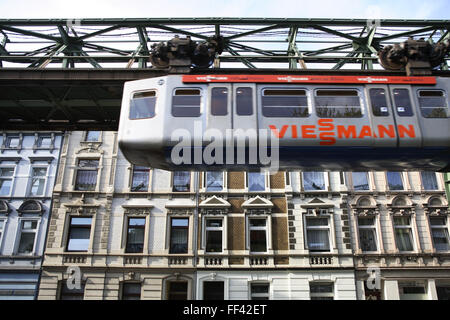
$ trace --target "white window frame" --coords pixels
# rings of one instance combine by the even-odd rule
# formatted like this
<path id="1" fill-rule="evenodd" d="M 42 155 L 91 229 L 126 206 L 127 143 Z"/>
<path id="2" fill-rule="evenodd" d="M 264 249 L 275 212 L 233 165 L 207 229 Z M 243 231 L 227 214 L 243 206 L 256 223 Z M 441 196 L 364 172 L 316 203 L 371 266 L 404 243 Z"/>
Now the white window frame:
<path id="1" fill-rule="evenodd" d="M 28 183 L 27 194 L 31 197 L 42 197 L 46 195 L 47 193 L 47 186 L 49 174 L 49 169 L 50 169 L 48 165 L 32 165 L 30 168 L 29 178 Z M 35 168 L 41 168 L 39 169 L 45 168 L 46 172 L 45 176 L 38 176 L 40 180 L 41 179 L 44 178 L 43 194 L 31 194 L 32 187 L 33 183 L 33 169 Z"/>
<path id="2" fill-rule="evenodd" d="M 429 216 L 428 219 L 428 224 L 429 222 L 431 240 L 432 240 L 433 249 L 435 252 L 442 253 L 449 252 L 450 250 L 437 250 L 436 248 L 434 239 L 433 234 L 433 229 L 443 229 L 447 231 L 447 242 L 450 248 L 450 235 L 449 224 L 449 220 L 448 216 Z M 444 219 L 445 223 L 445 225 L 435 225 L 431 224 L 432 217 L 433 218 L 440 218 Z"/>
<path id="3" fill-rule="evenodd" d="M 267 298 L 267 300 L 270 300 L 271 298 L 271 283 L 268 281 L 252 281 L 250 282 L 249 283 L 249 300 L 255 300 L 252 298 Z M 266 293 L 252 293 L 252 286 L 255 285 L 267 285 L 268 287 L 268 292 Z"/>
<path id="4" fill-rule="evenodd" d="M 324 297 L 330 297 L 334 298 L 331 300 L 335 300 L 335 293 L 336 289 L 335 287 L 335 283 L 331 281 L 310 281 L 309 284 L 309 289 L 310 299 L 311 301 L 313 297 L 321 298 Z M 311 284 L 319 284 L 317 285 L 323 284 L 323 285 L 327 284 L 331 284 L 332 286 L 332 292 L 315 293 L 311 292 Z"/>
<path id="5" fill-rule="evenodd" d="M 102 157 L 96 157 L 92 158 L 86 157 L 80 157 L 75 159 L 75 162 L 74 166 L 75 166 L 73 178 L 73 189 L 74 191 L 87 192 L 98 192 L 99 188 L 101 174 L 102 164 Z M 78 171 L 80 170 L 89 171 L 96 171 L 97 173 L 95 189 L 93 190 L 78 190 L 76 189 L 77 185 L 77 181 Z M 81 160 L 97 160 L 98 162 L 98 166 L 96 167 L 80 167 L 79 164 Z"/>
<path id="6" fill-rule="evenodd" d="M 380 252 L 380 248 L 378 230 L 377 225 L 378 227 L 378 216 L 370 216 L 366 217 L 356 216 L 357 226 L 358 245 L 358 249 L 365 253 L 376 253 Z M 362 249 L 360 238 L 360 229 L 371 230 L 373 230 L 375 235 L 375 240 L 376 250 L 374 251 L 366 251 Z M 373 219 L 373 225 L 368 225 L 370 226 L 364 225 L 360 225 L 359 223 L 359 219 Z"/>
<path id="7" fill-rule="evenodd" d="M 403 191 L 407 190 L 407 180 L 405 175 L 404 172 L 394 171 L 389 171 L 390 172 L 395 173 L 399 173 L 402 181 L 402 184 L 403 188 L 399 190 L 392 190 L 389 185 L 388 175 L 388 171 L 386 171 L 385 173 L 386 185 L 386 190 L 392 192 L 396 192 Z"/>
<path id="8" fill-rule="evenodd" d="M 246 172 L 245 175 L 245 187 L 247 192 L 254 193 L 259 193 L 268 191 L 268 185 L 269 187 L 268 178 L 268 174 L 265 172 Z M 250 180 L 249 182 L 250 177 L 250 173 L 258 173 L 264 176 L 264 190 L 259 190 L 253 191 L 255 190 L 250 190 Z"/>
<path id="9" fill-rule="evenodd" d="M 18 223 L 17 232 L 15 240 L 14 253 L 15 255 L 26 256 L 31 256 L 35 255 L 38 238 L 40 228 L 41 218 L 36 218 L 22 217 L 18 219 Z M 31 253 L 19 253 L 20 242 L 22 234 L 23 233 L 31 233 L 34 232 L 35 234 L 33 246 L 33 249 Z M 25 230 L 25 232 L 22 228 L 22 222 L 24 222 L 25 221 L 35 221 L 36 223 L 36 228 L 31 230 Z"/>
<path id="10" fill-rule="evenodd" d="M 316 216 L 305 214 L 303 215 L 304 221 L 303 219 L 304 231 L 304 241 L 305 249 L 315 254 L 328 253 L 332 253 L 334 249 L 334 244 L 331 238 L 332 238 L 332 229 L 330 225 L 330 215 L 322 215 Z M 326 230 L 328 231 L 328 235 L 329 251 L 313 251 L 309 248 L 308 239 L 308 230 Z M 328 224 L 326 225 L 328 226 L 308 226 L 308 219 L 319 219 L 317 218 L 327 219 Z"/>
<path id="11" fill-rule="evenodd" d="M 409 220 L 409 225 L 401 225 L 399 226 L 395 225 L 395 218 L 400 216 L 392 216 L 392 222 L 394 234 L 394 243 L 396 247 L 399 252 L 415 252 L 417 247 L 417 246 L 415 242 L 414 229 L 412 223 L 413 217 L 410 215 L 406 216 L 402 216 L 400 217 L 408 218 Z M 410 234 L 411 238 L 410 238 L 412 246 L 412 250 L 408 251 L 400 250 L 400 248 L 398 248 L 396 234 L 396 229 L 410 229 Z"/>
<path id="12" fill-rule="evenodd" d="M 438 174 L 437 176 L 436 172 L 433 172 L 436 180 L 436 183 L 437 189 L 425 189 L 425 187 L 423 179 L 422 174 L 424 171 L 420 171 L 419 174 L 420 181 L 421 183 L 421 187 L 422 191 L 437 191 L 441 189 L 441 187 L 439 181 Z"/>
<path id="13" fill-rule="evenodd" d="M 360 173 L 365 173 L 366 175 L 367 180 L 368 188 L 367 190 L 359 190 L 355 189 L 355 183 L 353 177 L 353 173 L 355 172 L 350 172 L 351 179 L 352 183 L 352 190 L 355 192 L 368 192 L 372 191 L 372 185 L 371 176 L 370 172 L 357 172 Z"/>
<path id="14" fill-rule="evenodd" d="M 324 188 L 320 190 L 306 190 L 305 187 L 305 180 L 304 175 L 306 173 L 302 171 L 301 174 L 301 191 L 310 193 L 311 192 L 327 192 L 329 188 L 329 177 L 328 172 L 320 171 L 314 171 L 316 172 L 320 172 L 323 174 L 324 184 Z"/>
<path id="15" fill-rule="evenodd" d="M 88 253 L 92 252 L 93 240 L 95 232 L 96 219 L 96 215 L 92 215 L 68 215 L 67 217 L 67 221 L 65 224 L 65 229 L 64 238 L 65 240 L 63 249 L 65 253 L 82 253 L 80 254 Z M 87 250 L 80 251 L 70 250 L 68 249 L 72 228 L 72 218 L 91 218 L 90 231 L 89 242 Z"/>
<path id="16" fill-rule="evenodd" d="M 129 191 L 132 192 L 141 193 L 150 192 L 151 190 L 151 181 L 152 171 L 150 167 L 147 167 L 148 175 L 147 186 L 147 190 L 145 191 L 134 191 L 132 190 L 134 177 L 135 167 L 137 166 L 133 165 L 130 168 L 131 173 L 130 176 Z M 141 172 L 145 170 L 141 169 L 137 171 L 139 172 L 140 170 Z"/>
<path id="17" fill-rule="evenodd" d="M 226 245 L 225 241 L 226 241 L 225 233 L 226 217 L 224 216 L 204 216 L 202 230 L 204 230 L 203 235 L 202 247 L 204 250 L 205 254 L 219 254 L 223 253 L 226 249 Z M 210 231 L 221 231 L 222 233 L 222 248 L 220 252 L 207 252 L 206 248 L 207 242 L 207 232 Z M 207 224 L 207 220 L 221 220 L 222 222 L 222 226 L 220 227 L 208 227 Z"/>
<path id="18" fill-rule="evenodd" d="M 205 191 L 206 192 L 210 192 L 212 193 L 217 192 L 221 192 L 225 191 L 226 181 L 226 176 L 225 172 L 222 172 L 222 189 L 220 190 L 208 190 L 207 181 L 208 181 L 207 178 L 208 173 L 210 173 L 210 171 L 205 171 L 203 175 L 203 188 Z"/>
<path id="19" fill-rule="evenodd" d="M 19 166 L 1 164 L 3 165 L 0 165 L 0 169 L 13 169 L 13 175 L 9 177 L 6 177 L 0 176 L 0 180 L 11 180 L 11 186 L 8 194 L 6 195 L 0 195 L 0 197 L 10 197 L 14 188 L 15 177 L 16 173 L 16 169 Z"/>
<path id="20" fill-rule="evenodd" d="M 246 217 L 246 245 L 247 251 L 248 249 L 251 254 L 264 254 L 269 253 L 270 249 L 271 251 L 271 245 L 270 247 L 271 241 L 271 220 L 269 216 L 267 215 L 250 215 Z M 266 235 L 266 251 L 251 251 L 250 235 L 252 230 L 257 231 L 265 231 Z M 265 222 L 265 226 L 250 226 L 250 220 L 258 220 L 264 220 Z"/>

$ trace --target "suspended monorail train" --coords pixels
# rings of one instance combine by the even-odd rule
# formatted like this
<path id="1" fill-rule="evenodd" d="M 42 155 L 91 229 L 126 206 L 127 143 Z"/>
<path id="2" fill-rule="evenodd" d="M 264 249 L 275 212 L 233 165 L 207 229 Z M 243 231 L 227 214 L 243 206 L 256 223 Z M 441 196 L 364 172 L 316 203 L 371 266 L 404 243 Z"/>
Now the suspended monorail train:
<path id="1" fill-rule="evenodd" d="M 171 75 L 155 78 L 125 82 L 118 134 L 119 146 L 124 155 L 132 164 L 170 170 L 253 170 L 264 167 L 286 170 L 325 171 L 365 171 L 376 170 L 409 171 L 414 170 L 445 171 L 450 169 L 450 113 L 449 108 L 450 78 L 430 76 L 404 76 L 364 75 L 359 76 L 341 75 L 186 75 Z"/>

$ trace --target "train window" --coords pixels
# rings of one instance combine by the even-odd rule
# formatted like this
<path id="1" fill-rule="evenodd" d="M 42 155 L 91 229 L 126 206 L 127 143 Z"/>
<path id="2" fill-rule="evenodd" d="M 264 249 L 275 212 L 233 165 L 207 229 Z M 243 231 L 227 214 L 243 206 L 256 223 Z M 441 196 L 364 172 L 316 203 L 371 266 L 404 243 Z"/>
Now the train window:
<path id="1" fill-rule="evenodd" d="M 140 92 L 134 93 L 130 103 L 130 108 L 129 119 L 132 120 L 151 118 L 155 116 L 156 95 L 156 91 L 146 91 L 144 92 Z"/>
<path id="2" fill-rule="evenodd" d="M 317 90 L 315 98 L 316 112 L 319 117 L 326 118 L 357 118 L 362 117 L 362 110 L 358 93 L 358 91 L 354 90 L 327 90 Z"/>
<path id="3" fill-rule="evenodd" d="M 172 115 L 175 117 L 199 117 L 200 115 L 201 89 L 176 89 L 174 92 L 172 102 Z"/>
<path id="4" fill-rule="evenodd" d="M 306 94 L 306 90 L 298 89 L 263 89 L 262 104 L 262 112 L 265 117 L 309 117 L 308 107 L 308 103 Z"/>
<path id="5" fill-rule="evenodd" d="M 394 101 L 397 113 L 398 116 L 405 117 L 413 116 L 412 106 L 409 94 L 409 90 L 407 89 L 394 89 L 393 91 L 394 97 Z"/>
<path id="6" fill-rule="evenodd" d="M 448 109 L 447 105 L 446 98 L 443 91 L 437 90 L 420 90 L 418 93 L 419 97 L 418 98 L 421 111 L 423 117 L 428 118 L 447 118 L 447 111 Z"/>
<path id="7" fill-rule="evenodd" d="M 211 115 L 218 116 L 222 116 L 227 115 L 228 111 L 227 109 L 228 103 L 228 89 L 224 87 L 216 87 L 211 89 Z"/>
<path id="8" fill-rule="evenodd" d="M 374 116 L 389 116 L 388 106 L 387 104 L 386 93 L 384 89 L 375 88 L 369 90 L 369 93 L 372 111 Z"/>
<path id="9" fill-rule="evenodd" d="M 245 116 L 252 115 L 253 113 L 253 92 L 252 88 L 248 87 L 238 87 L 236 93 L 236 111 L 237 115 L 241 116 Z"/>

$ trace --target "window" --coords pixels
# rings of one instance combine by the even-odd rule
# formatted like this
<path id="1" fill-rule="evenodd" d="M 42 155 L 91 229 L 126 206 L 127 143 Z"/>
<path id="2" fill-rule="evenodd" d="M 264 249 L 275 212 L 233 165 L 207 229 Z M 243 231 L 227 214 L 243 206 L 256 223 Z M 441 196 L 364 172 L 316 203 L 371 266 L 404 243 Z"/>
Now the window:
<path id="1" fill-rule="evenodd" d="M 47 173 L 47 168 L 43 167 L 34 167 L 32 168 L 31 177 L 31 181 L 29 193 L 30 196 L 41 196 L 45 194 L 46 177 Z"/>
<path id="2" fill-rule="evenodd" d="M 92 217 L 71 217 L 70 224 L 68 239 L 67 247 L 67 251 L 76 251 L 83 252 L 88 251 L 90 240 Z"/>
<path id="3" fill-rule="evenodd" d="M 399 251 L 412 251 L 414 250 L 413 246 L 413 242 L 412 233 L 410 222 L 410 217 L 394 217 L 394 227 L 395 239 L 397 247 Z"/>
<path id="4" fill-rule="evenodd" d="M 174 171 L 173 174 L 173 192 L 186 192 L 190 191 L 190 182 L 191 176 L 189 171 Z"/>
<path id="5" fill-rule="evenodd" d="M 362 251 L 377 251 L 377 240 L 376 236 L 375 217 L 358 217 L 358 223 L 359 237 L 360 247 Z"/>
<path id="6" fill-rule="evenodd" d="M 224 87 L 216 87 L 211 89 L 211 115 L 218 116 L 224 116 L 228 114 L 228 89 Z"/>
<path id="7" fill-rule="evenodd" d="M 122 300 L 140 300 L 141 298 L 141 284 L 139 283 L 131 283 L 126 282 L 122 283 Z"/>
<path id="8" fill-rule="evenodd" d="M 130 102 L 130 108 L 129 119 L 132 120 L 151 118 L 155 116 L 156 95 L 156 91 L 148 91 L 142 92 L 134 93 L 132 98 Z"/>
<path id="9" fill-rule="evenodd" d="M 410 281 L 406 282 L 402 282 L 398 281 L 400 301 L 401 300 L 427 300 L 427 296 L 426 292 L 425 283 L 421 282 Z"/>
<path id="10" fill-rule="evenodd" d="M 131 189 L 132 192 L 146 192 L 148 191 L 149 181 L 149 174 L 150 170 L 148 167 L 138 166 L 133 166 L 132 178 Z"/>
<path id="11" fill-rule="evenodd" d="M 310 288 L 310 299 L 313 300 L 333 300 L 334 298 L 334 287 L 333 283 L 309 282 Z"/>
<path id="12" fill-rule="evenodd" d="M 186 281 L 168 281 L 167 284 L 167 299 L 170 300 L 187 300 L 188 296 L 188 291 L 187 293 L 188 287 L 188 282 Z"/>
<path id="13" fill-rule="evenodd" d="M 418 99 L 421 111 L 423 117 L 428 118 L 447 118 L 448 107 L 447 104 L 447 99 L 443 91 L 435 90 L 420 90 L 418 93 Z"/>
<path id="14" fill-rule="evenodd" d="M 224 183 L 223 182 L 223 176 L 224 178 L 223 172 L 218 171 L 215 172 L 206 172 L 206 191 L 222 191 Z"/>
<path id="15" fill-rule="evenodd" d="M 324 172 L 303 172 L 303 186 L 305 191 L 312 191 L 325 190 L 325 185 Z"/>
<path id="16" fill-rule="evenodd" d="M 307 243 L 309 251 L 314 252 L 329 252 L 330 250 L 329 229 L 328 218 L 306 217 L 306 229 Z"/>
<path id="17" fill-rule="evenodd" d="M 61 281 L 60 284 L 61 291 L 60 292 L 60 300 L 83 300 L 84 295 L 85 283 L 82 282 L 79 288 L 68 289 L 67 284 L 68 281 Z"/>
<path id="18" fill-rule="evenodd" d="M 242 116 L 248 116 L 253 114 L 253 89 L 249 87 L 238 87 L 236 91 L 236 111 L 237 115 Z"/>
<path id="19" fill-rule="evenodd" d="M 436 288 L 438 300 L 450 300 L 450 285 L 448 284 L 436 284 Z"/>
<path id="20" fill-rule="evenodd" d="M 250 252 L 267 252 L 267 219 L 263 218 L 249 218 L 249 240 Z"/>
<path id="21" fill-rule="evenodd" d="M 315 103 L 317 116 L 324 118 L 358 118 L 362 117 L 362 110 L 358 91 L 354 90 L 316 90 Z"/>
<path id="22" fill-rule="evenodd" d="M 421 172 L 421 176 L 423 188 L 425 190 L 438 190 L 438 185 L 437 181 L 436 174 L 435 172 Z"/>
<path id="23" fill-rule="evenodd" d="M 205 223 L 206 243 L 206 252 L 213 253 L 222 252 L 222 245 L 223 223 L 223 219 L 212 219 L 208 218 Z"/>
<path id="24" fill-rule="evenodd" d="M 399 172 L 387 172 L 386 174 L 388 185 L 389 190 L 395 191 L 396 190 L 404 190 L 404 188 L 402 178 L 402 174 Z"/>
<path id="25" fill-rule="evenodd" d="M 87 131 L 86 134 L 85 141 L 88 142 L 98 142 L 100 138 L 101 132 L 102 131 Z"/>
<path id="26" fill-rule="evenodd" d="M 450 251 L 449 238 L 449 234 L 447 224 L 447 217 L 430 217 L 430 224 L 433 241 L 436 251 Z"/>
<path id="27" fill-rule="evenodd" d="M 84 191 L 94 191 L 96 187 L 99 162 L 99 160 L 89 159 L 79 159 L 78 164 L 78 168 L 76 173 L 75 190 Z"/>
<path id="28" fill-rule="evenodd" d="M 176 89 L 173 96 L 172 103 L 172 115 L 175 117 L 199 117 L 200 115 L 201 94 L 201 90 L 197 89 Z"/>
<path id="29" fill-rule="evenodd" d="M 145 218 L 135 218 L 129 217 L 128 220 L 127 238 L 126 253 L 141 253 L 143 252 L 145 232 Z"/>
<path id="30" fill-rule="evenodd" d="M 409 94 L 409 90 L 407 89 L 395 89 L 393 90 L 394 96 L 394 102 L 398 116 L 404 117 L 405 116 L 413 116 L 412 106 Z"/>
<path id="31" fill-rule="evenodd" d="M 388 106 L 386 96 L 385 90 L 383 89 L 374 88 L 369 90 L 369 93 L 372 111 L 374 116 L 389 116 Z"/>
<path id="32" fill-rule="evenodd" d="M 33 253 L 38 223 L 38 221 L 34 220 L 22 220 L 20 226 L 20 237 L 19 244 L 17 252 L 19 254 L 29 254 Z"/>
<path id="33" fill-rule="evenodd" d="M 207 281 L 203 282 L 203 300 L 224 300 L 224 282 L 222 281 Z"/>
<path id="34" fill-rule="evenodd" d="M 250 287 L 251 293 L 251 300 L 269 300 L 269 283 L 251 283 Z"/>
<path id="35" fill-rule="evenodd" d="M 52 146 L 52 138 L 49 136 L 39 136 L 37 142 L 37 147 L 42 149 L 49 148 Z"/>
<path id="36" fill-rule="evenodd" d="M 188 234 L 189 218 L 171 218 L 170 246 L 169 253 L 188 253 Z"/>
<path id="37" fill-rule="evenodd" d="M 0 168 L 0 196 L 7 196 L 10 194 L 12 186 L 14 172 L 14 168 Z"/>
<path id="38" fill-rule="evenodd" d="M 6 139 L 5 143 L 5 147 L 8 148 L 19 148 L 20 146 L 20 137 L 18 136 L 8 136 Z"/>
<path id="39" fill-rule="evenodd" d="M 249 172 L 247 173 L 248 181 L 248 190 L 251 191 L 264 191 L 265 189 L 265 174 L 260 172 Z"/>
<path id="40" fill-rule="evenodd" d="M 353 187 L 355 191 L 369 190 L 368 174 L 365 172 L 352 172 L 352 175 Z"/>
<path id="41" fill-rule="evenodd" d="M 266 89 L 263 91 L 262 102 L 262 112 L 265 117 L 282 117 L 286 118 L 295 117 L 309 117 L 308 106 L 308 101 L 305 90 L 297 89 Z"/>

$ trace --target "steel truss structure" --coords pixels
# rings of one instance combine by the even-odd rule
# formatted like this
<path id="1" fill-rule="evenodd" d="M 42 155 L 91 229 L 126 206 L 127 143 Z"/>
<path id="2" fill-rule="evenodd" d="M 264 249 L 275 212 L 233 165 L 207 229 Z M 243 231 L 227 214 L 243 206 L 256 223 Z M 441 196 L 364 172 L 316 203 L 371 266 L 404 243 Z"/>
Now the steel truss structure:
<path id="1" fill-rule="evenodd" d="M 149 61 L 153 45 L 173 39 L 177 35 L 181 38 L 188 37 L 198 42 L 220 37 L 223 41 L 223 52 L 215 56 L 213 64 L 210 68 L 191 70 L 190 73 L 227 74 L 251 73 L 260 74 L 377 74 L 404 75 L 404 73 L 383 70 L 378 62 L 377 52 L 385 46 L 403 42 L 410 37 L 423 38 L 433 44 L 450 40 L 450 20 L 386 20 L 308 19 L 230 18 L 153 18 L 149 19 L 14 19 L 0 19 L 0 127 L 4 130 L 117 130 L 124 81 L 165 75 L 169 71 L 156 68 Z M 448 75 L 449 56 L 445 56 L 442 64 L 432 72 L 436 75 Z"/>
<path id="2" fill-rule="evenodd" d="M 214 36 L 224 37 L 224 52 L 216 57 L 214 67 L 241 67 L 254 69 L 268 66 L 280 69 L 302 69 L 321 68 L 338 70 L 345 67 L 365 70 L 378 68 L 377 53 L 384 46 L 405 41 L 408 37 L 423 38 L 434 43 L 449 39 L 450 20 L 395 20 L 333 19 L 280 19 L 258 18 L 150 18 L 148 19 L 56 19 L 42 20 L 38 19 L 22 20 L 0 19 L 0 66 L 11 67 L 45 68 L 51 66 L 66 68 L 88 67 L 99 68 L 111 67 L 130 68 L 145 68 L 152 67 L 148 61 L 152 44 L 167 41 L 177 35 L 181 37 L 188 36 L 197 41 L 206 40 Z M 448 70 L 448 63 L 444 63 L 440 68 Z"/>

